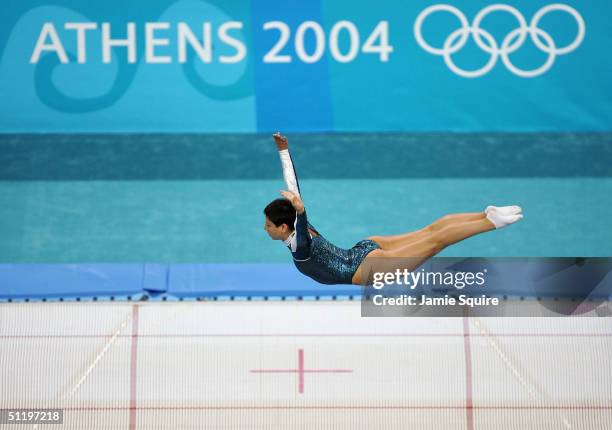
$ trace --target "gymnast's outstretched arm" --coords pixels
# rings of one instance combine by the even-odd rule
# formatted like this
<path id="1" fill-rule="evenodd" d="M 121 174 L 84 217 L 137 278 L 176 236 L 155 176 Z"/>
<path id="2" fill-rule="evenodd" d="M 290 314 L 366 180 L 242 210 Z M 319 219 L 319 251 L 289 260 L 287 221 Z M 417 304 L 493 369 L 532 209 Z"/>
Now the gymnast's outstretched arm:
<path id="1" fill-rule="evenodd" d="M 299 197 L 301 197 L 300 193 L 299 184 L 294 166 L 288 148 L 288 139 L 278 132 L 273 135 L 278 150 L 286 185 L 288 190 Z"/>
<path id="2" fill-rule="evenodd" d="M 287 189 L 301 200 L 301 193 L 297 176 L 294 164 L 288 149 L 288 139 L 278 132 L 273 135 L 279 154 L 283 171 L 283 175 L 286 183 Z M 315 236 L 320 234 L 312 224 L 306 222 L 307 230 L 310 230 Z M 301 219 L 300 214 L 298 214 L 298 219 Z"/>
<path id="3" fill-rule="evenodd" d="M 296 218 L 294 226 L 294 235 L 291 246 L 292 251 L 295 259 L 302 260 L 307 260 L 310 256 L 310 246 L 312 238 L 309 229 L 311 229 L 315 234 L 319 233 L 308 222 L 304 205 L 301 198 L 299 184 L 293 163 L 288 148 L 288 139 L 278 132 L 273 135 L 278 150 L 285 181 L 288 191 L 281 191 L 282 196 L 290 201 L 296 212 Z"/>

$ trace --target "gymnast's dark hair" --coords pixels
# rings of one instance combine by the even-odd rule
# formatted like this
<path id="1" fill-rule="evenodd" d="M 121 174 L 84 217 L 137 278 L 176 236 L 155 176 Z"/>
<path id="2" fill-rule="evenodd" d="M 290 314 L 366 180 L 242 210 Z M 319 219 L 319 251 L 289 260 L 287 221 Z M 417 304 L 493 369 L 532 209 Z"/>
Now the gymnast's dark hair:
<path id="1" fill-rule="evenodd" d="M 264 214 L 269 218 L 272 223 L 278 227 L 286 223 L 290 230 L 294 230 L 294 224 L 296 216 L 296 212 L 291 203 L 286 199 L 280 198 L 274 200 L 265 207 Z"/>

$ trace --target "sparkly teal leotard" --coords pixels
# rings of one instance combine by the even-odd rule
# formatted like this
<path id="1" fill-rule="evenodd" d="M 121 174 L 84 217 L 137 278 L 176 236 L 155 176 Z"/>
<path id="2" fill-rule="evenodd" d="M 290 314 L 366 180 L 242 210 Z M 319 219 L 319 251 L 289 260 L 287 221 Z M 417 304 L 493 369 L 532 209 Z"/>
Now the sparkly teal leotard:
<path id="1" fill-rule="evenodd" d="M 370 252 L 379 248 L 378 244 L 371 240 L 362 240 L 349 249 L 339 248 L 328 241 L 321 235 L 308 222 L 305 210 L 302 214 L 297 214 L 294 226 L 294 231 L 285 243 L 292 253 L 294 263 L 300 272 L 318 282 L 325 284 L 351 284 L 353 276 L 361 263 Z M 299 185 L 292 160 L 287 150 L 279 152 L 283 169 L 285 180 L 290 191 L 300 196 Z M 311 236 L 308 230 L 309 228 L 315 232 L 316 236 Z"/>
<path id="2" fill-rule="evenodd" d="M 351 284 L 353 275 L 366 256 L 372 251 L 380 247 L 373 240 L 362 240 L 350 249 L 339 248 L 328 241 L 321 235 L 311 237 L 308 231 L 308 227 L 315 231 L 307 222 L 306 211 L 296 217 L 294 241 L 295 246 L 290 242 L 288 246 L 292 253 L 294 263 L 300 272 L 323 284 Z"/>

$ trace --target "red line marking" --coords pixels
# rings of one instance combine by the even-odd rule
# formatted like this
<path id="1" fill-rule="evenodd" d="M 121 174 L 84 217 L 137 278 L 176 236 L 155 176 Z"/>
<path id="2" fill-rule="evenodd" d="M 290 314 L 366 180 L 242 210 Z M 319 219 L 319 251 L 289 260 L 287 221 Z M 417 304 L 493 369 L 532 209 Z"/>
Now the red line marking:
<path id="1" fill-rule="evenodd" d="M 304 353 L 303 349 L 298 349 L 298 369 L 254 369 L 249 371 L 252 373 L 298 373 L 298 390 L 300 394 L 304 394 L 304 373 L 352 373 L 352 370 L 346 369 L 304 369 Z"/>
<path id="2" fill-rule="evenodd" d="M 469 311 L 467 307 L 465 309 L 465 314 L 463 318 L 464 342 L 465 360 L 466 382 L 466 407 L 467 430 L 474 430 L 473 394 L 472 377 L 473 377 L 472 370 L 471 345 L 470 344 L 469 315 Z"/>
<path id="3" fill-rule="evenodd" d="M 132 338 L 130 364 L 130 384 L 129 421 L 129 429 L 134 430 L 136 427 L 137 408 L 136 404 L 137 386 L 137 355 L 138 333 L 138 312 L 139 308 L 137 304 L 132 305 Z"/>
<path id="4" fill-rule="evenodd" d="M 304 353 L 303 349 L 299 349 L 298 352 L 298 361 L 299 383 L 299 392 L 301 395 L 304 391 Z"/>
<path id="5" fill-rule="evenodd" d="M 465 405 L 454 406 L 450 405 L 444 406 L 425 405 L 421 406 L 399 405 L 382 405 L 378 406 L 354 405 L 320 405 L 304 406 L 258 405 L 242 406 L 238 405 L 222 406 L 213 406 L 143 406 L 135 407 L 136 410 L 303 410 L 314 410 L 318 409 L 325 410 L 385 410 L 389 409 L 394 410 L 465 410 Z M 473 410 L 548 410 L 607 411 L 612 410 L 612 405 L 600 406 L 587 406 L 573 405 L 563 406 L 559 405 L 543 406 L 509 406 L 502 405 L 498 406 L 473 406 Z M 65 407 L 60 407 L 65 410 L 78 411 L 118 411 L 131 410 L 131 407 L 112 406 L 106 407 L 102 406 L 98 407 L 93 406 L 89 407 Z M 37 408 L 28 405 L 29 410 Z M 50 407 L 47 404 L 38 409 Z M 22 408 L 18 406 L 12 409 Z"/>
<path id="6" fill-rule="evenodd" d="M 327 334 L 307 333 L 309 334 L 294 333 L 290 334 L 286 333 L 274 334 L 266 333 L 268 334 L 139 334 L 138 338 L 214 338 L 218 337 L 222 338 L 229 337 L 378 337 L 464 337 L 464 333 L 413 333 L 391 334 L 386 333 L 372 334 L 353 334 L 349 333 Z M 487 334 L 476 333 L 469 335 L 472 337 L 486 337 L 490 336 L 495 337 L 612 337 L 612 333 L 532 333 L 495 333 Z M 0 335 L 0 339 L 25 339 L 38 338 L 42 339 L 59 338 L 109 338 L 114 336 L 114 334 L 42 334 L 38 335 Z M 132 337 L 132 335 L 122 335 L 120 334 L 115 337 Z"/>
<path id="7" fill-rule="evenodd" d="M 301 371 L 298 369 L 258 369 L 250 371 L 253 373 L 298 373 Z M 353 370 L 339 369 L 325 369 L 317 370 L 307 369 L 303 369 L 301 373 L 351 373 Z"/>

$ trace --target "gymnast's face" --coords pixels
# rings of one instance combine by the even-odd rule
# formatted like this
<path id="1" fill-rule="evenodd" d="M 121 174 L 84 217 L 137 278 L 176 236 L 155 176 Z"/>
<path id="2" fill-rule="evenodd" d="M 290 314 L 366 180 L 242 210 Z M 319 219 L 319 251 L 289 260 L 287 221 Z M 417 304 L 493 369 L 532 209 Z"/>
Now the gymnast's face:
<path id="1" fill-rule="evenodd" d="M 287 238 L 290 233 L 288 228 L 286 224 L 281 224 L 280 226 L 276 226 L 268 217 L 265 217 L 265 223 L 264 228 L 270 237 L 274 240 L 283 240 Z"/>

